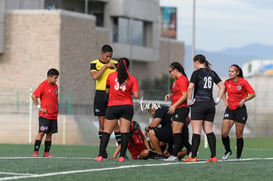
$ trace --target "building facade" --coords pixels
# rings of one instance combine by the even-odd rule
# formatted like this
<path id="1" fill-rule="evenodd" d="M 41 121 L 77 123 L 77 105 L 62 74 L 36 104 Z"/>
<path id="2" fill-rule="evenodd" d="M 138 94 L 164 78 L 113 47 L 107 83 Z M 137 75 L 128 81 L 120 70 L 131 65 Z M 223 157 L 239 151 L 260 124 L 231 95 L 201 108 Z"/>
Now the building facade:
<path id="1" fill-rule="evenodd" d="M 19 131 L 24 135 L 28 135 L 28 105 L 30 88 L 35 89 L 38 84 L 46 79 L 46 72 L 53 67 L 60 70 L 60 76 L 58 82 L 61 105 L 69 101 L 73 107 L 72 115 L 61 114 L 58 120 L 60 128 L 56 144 L 93 144 L 97 142 L 96 131 L 97 118 L 93 116 L 92 106 L 95 89 L 95 82 L 90 75 L 90 61 L 99 58 L 101 46 L 105 44 L 112 44 L 114 51 L 113 58 L 117 59 L 126 56 L 131 60 L 130 72 L 137 77 L 140 86 L 143 80 L 157 78 L 168 73 L 168 66 L 173 61 L 184 63 L 184 43 L 173 39 L 160 37 L 159 26 L 160 13 L 159 0 L 91 0 L 87 1 L 81 0 L 0 0 L 0 74 L 1 78 L 0 83 L 0 119 L 4 131 L 0 133 L 1 143 L 27 143 L 27 136 L 17 137 L 15 133 Z M 37 110 L 33 109 L 32 133 L 37 131 Z M 8 94 L 14 91 L 24 92 L 23 96 L 18 94 Z M 14 105 L 21 106 L 21 102 L 24 107 L 13 109 Z M 5 101 L 11 99 L 16 101 L 10 102 Z"/>

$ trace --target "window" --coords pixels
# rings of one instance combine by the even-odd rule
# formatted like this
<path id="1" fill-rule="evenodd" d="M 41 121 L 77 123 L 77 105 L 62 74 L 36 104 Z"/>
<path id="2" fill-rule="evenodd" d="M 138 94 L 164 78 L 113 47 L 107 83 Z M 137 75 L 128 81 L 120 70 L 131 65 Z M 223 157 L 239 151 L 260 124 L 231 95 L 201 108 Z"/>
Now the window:
<path id="1" fill-rule="evenodd" d="M 151 30 L 151 23 L 148 23 L 143 21 L 121 17 L 114 17 L 112 18 L 113 26 L 113 42 L 128 44 L 130 44 L 138 46 L 148 46 L 151 44 L 149 31 Z"/>

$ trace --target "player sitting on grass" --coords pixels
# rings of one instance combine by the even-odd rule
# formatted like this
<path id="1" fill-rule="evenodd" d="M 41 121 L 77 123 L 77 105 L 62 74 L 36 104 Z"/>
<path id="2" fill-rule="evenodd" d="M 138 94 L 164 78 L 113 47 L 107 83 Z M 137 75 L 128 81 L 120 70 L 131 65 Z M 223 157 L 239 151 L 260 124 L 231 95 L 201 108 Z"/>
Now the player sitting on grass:
<path id="1" fill-rule="evenodd" d="M 135 121 L 132 121 L 131 124 L 131 139 L 129 143 L 128 144 L 128 149 L 132 156 L 132 159 L 146 159 L 155 155 L 156 153 L 151 150 L 147 140 L 146 139 L 140 128 L 139 124 Z M 120 144 L 115 151 L 113 157 L 109 159 L 115 159 L 120 151 L 121 147 L 120 146 Z"/>

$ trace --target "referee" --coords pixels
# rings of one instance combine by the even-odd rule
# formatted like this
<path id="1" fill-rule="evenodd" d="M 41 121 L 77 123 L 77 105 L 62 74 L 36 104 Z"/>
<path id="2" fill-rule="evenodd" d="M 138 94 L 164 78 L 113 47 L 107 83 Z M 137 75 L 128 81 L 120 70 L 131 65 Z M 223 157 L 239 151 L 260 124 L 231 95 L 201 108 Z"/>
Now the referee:
<path id="1" fill-rule="evenodd" d="M 106 90 L 106 80 L 109 74 L 113 72 L 116 72 L 118 63 L 117 61 L 112 59 L 113 51 L 112 47 L 109 45 L 103 45 L 101 49 L 101 53 L 100 58 L 95 60 L 91 61 L 90 68 L 90 73 L 92 77 L 96 82 L 96 90 L 94 100 L 94 115 L 98 117 L 99 123 L 99 130 L 98 134 L 99 136 L 99 140 L 101 140 L 102 135 L 104 127 L 105 115 L 108 102 L 108 97 L 105 90 Z M 119 145 L 121 142 L 121 136 L 118 125 L 117 124 L 114 130 L 117 141 Z M 107 153 L 105 152 L 103 156 L 104 158 L 108 157 Z"/>

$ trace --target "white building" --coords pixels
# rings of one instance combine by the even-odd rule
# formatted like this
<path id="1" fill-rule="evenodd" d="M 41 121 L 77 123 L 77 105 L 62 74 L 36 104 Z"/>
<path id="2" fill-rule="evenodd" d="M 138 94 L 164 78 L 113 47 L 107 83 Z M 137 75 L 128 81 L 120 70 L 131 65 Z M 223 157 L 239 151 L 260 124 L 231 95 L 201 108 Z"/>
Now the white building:
<path id="1" fill-rule="evenodd" d="M 269 76 L 273 75 L 273 59 L 254 59 L 256 60 L 252 60 L 242 65 L 242 69 L 245 77 L 260 76 Z"/>

